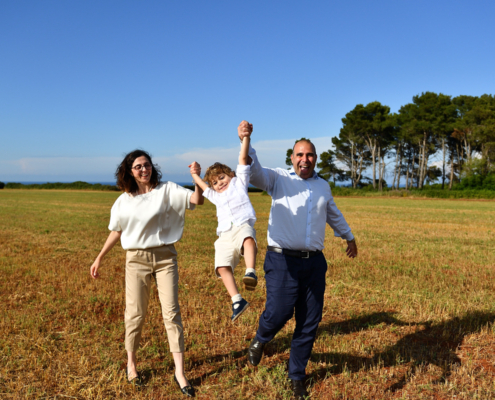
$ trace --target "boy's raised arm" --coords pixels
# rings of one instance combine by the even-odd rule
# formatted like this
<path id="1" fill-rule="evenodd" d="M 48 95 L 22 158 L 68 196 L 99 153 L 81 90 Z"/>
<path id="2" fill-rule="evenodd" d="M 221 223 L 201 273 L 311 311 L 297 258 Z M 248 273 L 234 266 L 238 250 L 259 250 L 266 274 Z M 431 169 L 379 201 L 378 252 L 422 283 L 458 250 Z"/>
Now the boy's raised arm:
<path id="1" fill-rule="evenodd" d="M 242 121 L 238 127 L 238 134 L 242 141 L 241 150 L 239 156 L 239 165 L 250 165 L 252 161 L 251 157 L 248 155 L 249 151 L 250 140 L 250 136 L 253 130 L 253 125 L 246 121 Z"/>
<path id="2" fill-rule="evenodd" d="M 252 160 L 251 159 L 248 154 L 249 152 L 250 136 L 245 136 L 242 141 L 241 150 L 239 156 L 239 165 L 250 165 Z"/>

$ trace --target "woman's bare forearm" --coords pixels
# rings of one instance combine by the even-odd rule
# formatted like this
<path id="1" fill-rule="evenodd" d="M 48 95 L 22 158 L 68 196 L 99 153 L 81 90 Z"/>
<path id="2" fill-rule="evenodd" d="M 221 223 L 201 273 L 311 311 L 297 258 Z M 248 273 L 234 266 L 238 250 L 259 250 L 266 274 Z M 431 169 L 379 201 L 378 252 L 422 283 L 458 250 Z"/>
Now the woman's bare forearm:
<path id="1" fill-rule="evenodd" d="M 111 231 L 102 249 L 99 254 L 90 268 L 90 273 L 93 279 L 97 279 L 99 276 L 98 270 L 101 264 L 102 258 L 113 248 L 116 243 L 120 240 L 122 232 L 120 231 Z"/>
<path id="2" fill-rule="evenodd" d="M 203 191 L 208 187 L 201 179 L 197 174 L 193 174 L 192 176 L 194 180 L 195 184 L 195 190 L 193 194 L 191 196 L 190 201 L 191 203 L 196 205 L 200 205 L 204 204 L 204 200 Z"/>
<path id="3" fill-rule="evenodd" d="M 97 257 L 97 258 L 101 260 L 115 245 L 120 239 L 123 232 L 119 231 L 111 231 L 102 249 Z"/>

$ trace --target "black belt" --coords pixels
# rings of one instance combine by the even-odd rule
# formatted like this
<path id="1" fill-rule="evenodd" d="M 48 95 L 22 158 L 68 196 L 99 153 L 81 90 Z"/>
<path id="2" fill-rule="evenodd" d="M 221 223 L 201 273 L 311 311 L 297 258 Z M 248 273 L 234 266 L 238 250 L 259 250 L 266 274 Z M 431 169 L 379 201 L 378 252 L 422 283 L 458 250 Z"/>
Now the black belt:
<path id="1" fill-rule="evenodd" d="M 267 246 L 267 250 L 293 257 L 302 258 L 309 258 L 313 257 L 322 253 L 322 251 L 321 250 L 313 251 L 300 251 L 280 248 L 271 246 Z"/>

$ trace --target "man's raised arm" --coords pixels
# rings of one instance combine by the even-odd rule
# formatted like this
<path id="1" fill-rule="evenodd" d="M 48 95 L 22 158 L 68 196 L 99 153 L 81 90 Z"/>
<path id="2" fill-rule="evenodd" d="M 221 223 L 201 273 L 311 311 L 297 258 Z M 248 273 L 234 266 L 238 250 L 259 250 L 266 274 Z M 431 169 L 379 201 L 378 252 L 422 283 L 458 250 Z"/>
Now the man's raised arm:
<path id="1" fill-rule="evenodd" d="M 270 193 L 270 189 L 273 187 L 277 175 L 275 171 L 273 170 L 261 167 L 256 154 L 256 153 L 249 142 L 246 147 L 248 146 L 248 153 L 246 165 L 250 165 L 250 183 L 255 186 Z M 246 121 L 242 121 L 238 127 L 238 136 L 242 143 L 241 154 L 242 156 L 242 149 L 246 144 L 243 143 L 243 138 L 251 136 L 253 129 L 253 125 Z"/>

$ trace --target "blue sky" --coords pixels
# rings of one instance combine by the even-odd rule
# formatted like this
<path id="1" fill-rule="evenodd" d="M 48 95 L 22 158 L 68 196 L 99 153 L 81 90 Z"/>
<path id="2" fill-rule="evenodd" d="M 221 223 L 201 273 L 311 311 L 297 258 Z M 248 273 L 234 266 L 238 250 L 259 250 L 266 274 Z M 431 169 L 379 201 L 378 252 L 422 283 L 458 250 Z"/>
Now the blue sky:
<path id="1" fill-rule="evenodd" d="M 44 1 L 1 0 L 0 6 L 0 181 L 111 181 L 116 166 L 126 152 L 140 147 L 150 151 L 161 167 L 166 180 L 190 181 L 187 165 L 195 159 L 205 168 L 216 160 L 236 165 L 238 146 L 236 127 L 243 118 L 254 124 L 253 143 L 263 164 L 270 167 L 284 166 L 285 152 L 301 135 L 315 139 L 318 154 L 331 147 L 331 137 L 338 135 L 344 115 L 358 104 L 378 100 L 395 111 L 425 90 L 452 95 L 495 93 L 495 36 L 493 26 L 495 1 L 308 1 L 88 1 Z"/>

